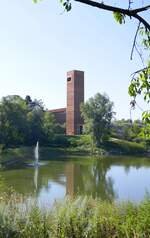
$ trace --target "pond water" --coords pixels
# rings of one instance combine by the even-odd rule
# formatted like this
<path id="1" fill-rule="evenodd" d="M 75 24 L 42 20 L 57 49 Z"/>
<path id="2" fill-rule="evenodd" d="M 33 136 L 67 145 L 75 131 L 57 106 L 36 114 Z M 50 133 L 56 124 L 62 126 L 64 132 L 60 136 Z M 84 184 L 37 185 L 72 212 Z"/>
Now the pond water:
<path id="1" fill-rule="evenodd" d="M 46 158 L 41 156 L 40 158 L 42 162 L 40 167 L 31 166 L 31 161 L 23 166 L 21 165 L 16 168 L 11 167 L 0 172 L 0 176 L 6 188 L 11 186 L 18 192 L 26 196 L 31 199 L 37 199 L 38 203 L 43 206 L 51 206 L 54 201 L 64 198 L 65 195 L 75 196 L 76 195 L 90 195 L 95 198 L 96 197 L 103 199 L 101 200 L 118 201 L 124 201 L 129 200 L 138 202 L 142 200 L 147 192 L 150 192 L 150 158 L 120 156 L 107 157 L 99 159 L 82 156 L 78 156 L 74 157 L 70 156 L 55 158 L 47 155 Z"/>

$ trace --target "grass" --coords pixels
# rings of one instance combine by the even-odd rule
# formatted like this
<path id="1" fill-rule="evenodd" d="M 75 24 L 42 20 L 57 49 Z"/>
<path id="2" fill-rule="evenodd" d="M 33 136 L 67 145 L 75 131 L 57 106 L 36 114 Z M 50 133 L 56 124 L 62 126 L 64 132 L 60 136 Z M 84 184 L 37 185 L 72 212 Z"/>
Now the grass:
<path id="1" fill-rule="evenodd" d="M 1 198 L 0 207 L 0 238 L 66 238 L 131 238 L 146 238 L 150 237 L 150 199 L 147 197 L 144 201 L 139 204 L 135 204 L 130 202 L 118 204 L 104 202 L 87 197 L 72 199 L 68 197 L 61 203 L 55 203 L 52 209 L 40 210 L 35 204 L 31 205 L 24 203 L 20 206 L 20 200 L 16 195 L 12 195 L 4 199 Z"/>
<path id="2" fill-rule="evenodd" d="M 143 143 L 138 143 L 124 140 L 112 138 L 107 142 L 106 142 L 104 146 L 105 150 L 111 153 L 115 153 L 128 154 L 132 155 L 137 154 L 142 154 L 146 153 L 147 149 L 145 144 Z"/>
<path id="3" fill-rule="evenodd" d="M 1 154 L 0 152 L 0 168 L 3 167 L 12 167 L 10 168 L 17 166 L 18 166 L 24 162 L 25 160 L 29 159 L 33 159 L 33 147 L 21 147 L 17 148 L 9 148 L 5 149 Z"/>
<path id="4" fill-rule="evenodd" d="M 138 143 L 125 140 L 118 139 L 114 138 L 110 138 L 109 140 L 102 144 L 100 148 L 94 148 L 94 152 L 106 153 L 115 154 L 128 154 L 132 155 L 137 154 L 142 154 L 146 153 L 147 149 L 145 144 L 143 143 Z M 68 137 L 69 143 L 68 151 L 69 149 L 73 151 L 73 149 L 76 151 L 81 151 L 89 153 L 91 152 L 91 141 L 90 136 L 86 135 L 81 135 L 83 136 L 74 136 Z"/>

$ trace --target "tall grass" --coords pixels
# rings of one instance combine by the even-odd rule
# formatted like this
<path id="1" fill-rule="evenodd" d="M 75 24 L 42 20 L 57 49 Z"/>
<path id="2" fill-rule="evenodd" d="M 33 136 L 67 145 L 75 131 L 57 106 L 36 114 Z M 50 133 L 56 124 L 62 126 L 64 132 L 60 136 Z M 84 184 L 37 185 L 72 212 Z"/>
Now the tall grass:
<path id="1" fill-rule="evenodd" d="M 124 238 L 124 237 L 128 238 L 132 237 L 137 238 L 146 238 L 150 237 L 150 199 L 147 198 L 139 204 L 130 203 L 114 204 L 103 202 L 86 197 L 73 199 L 67 197 L 63 202 L 57 203 L 50 209 L 46 210 L 42 210 L 35 205 L 25 203 L 21 203 L 15 196 L 10 200 L 1 200 L 0 205 L 0 238 L 66 238 Z"/>

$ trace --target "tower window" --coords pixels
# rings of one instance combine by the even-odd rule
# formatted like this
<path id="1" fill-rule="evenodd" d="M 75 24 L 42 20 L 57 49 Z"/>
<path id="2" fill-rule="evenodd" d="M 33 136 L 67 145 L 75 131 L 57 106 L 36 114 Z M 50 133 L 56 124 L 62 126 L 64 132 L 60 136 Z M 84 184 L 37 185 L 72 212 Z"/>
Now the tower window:
<path id="1" fill-rule="evenodd" d="M 80 133 L 82 136 L 83 132 L 83 126 L 81 124 L 80 129 Z"/>
<path id="2" fill-rule="evenodd" d="M 71 77 L 68 77 L 67 80 L 68 82 L 71 81 Z"/>

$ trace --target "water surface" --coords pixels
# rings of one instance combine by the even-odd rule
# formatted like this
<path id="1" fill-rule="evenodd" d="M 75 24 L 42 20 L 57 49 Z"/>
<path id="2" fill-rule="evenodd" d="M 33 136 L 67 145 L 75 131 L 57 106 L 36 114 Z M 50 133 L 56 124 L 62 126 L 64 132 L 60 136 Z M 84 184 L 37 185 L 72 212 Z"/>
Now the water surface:
<path id="1" fill-rule="evenodd" d="M 103 200 L 116 201 L 129 200 L 138 202 L 142 200 L 146 192 L 150 192 L 150 158 L 119 156 L 103 158 L 99 159 L 82 156 L 78 156 L 74 157 L 70 156 L 58 158 L 49 156 L 48 155 L 39 157 L 42 162 L 40 167 L 31 166 L 31 160 L 28 164 L 27 160 L 25 166 L 20 165 L 15 168 L 11 167 L 0 172 L 1 177 L 5 187 L 11 186 L 18 192 L 26 196 L 31 199 L 35 197 L 42 206 L 49 206 L 56 200 L 62 199 L 66 195 L 74 196 L 77 195 L 90 195 L 95 198 L 96 197 L 100 198 Z"/>

